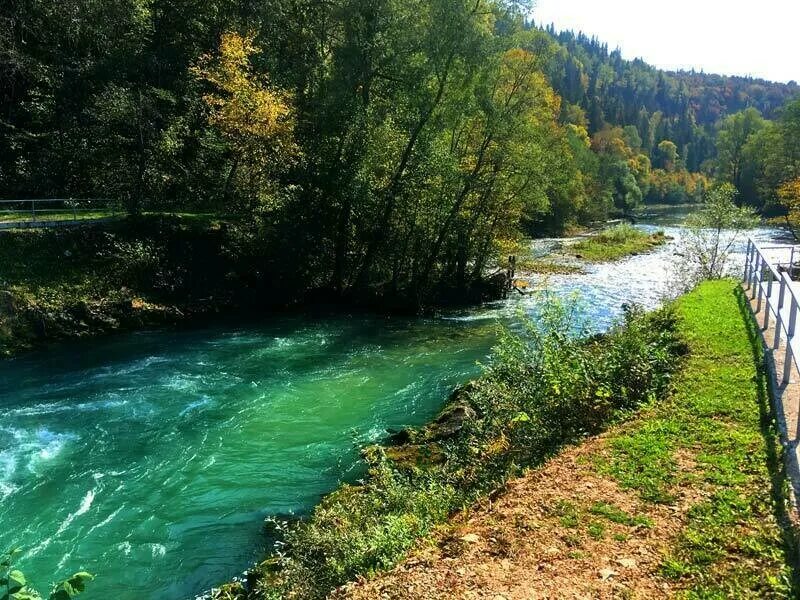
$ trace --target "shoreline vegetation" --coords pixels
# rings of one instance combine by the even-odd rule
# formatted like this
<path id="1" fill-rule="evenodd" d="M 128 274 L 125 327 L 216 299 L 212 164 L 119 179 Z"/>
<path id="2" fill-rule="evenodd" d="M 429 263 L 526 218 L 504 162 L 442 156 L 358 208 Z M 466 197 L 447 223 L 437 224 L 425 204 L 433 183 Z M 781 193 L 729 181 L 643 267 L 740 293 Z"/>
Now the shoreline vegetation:
<path id="1" fill-rule="evenodd" d="M 585 233 L 576 243 L 570 240 L 544 256 L 534 256 L 529 248 L 520 243 L 515 247 L 519 253 L 516 265 L 516 274 L 521 277 L 532 274 L 547 275 L 569 275 L 584 273 L 586 263 L 612 262 L 633 256 L 651 252 L 668 243 L 672 239 L 661 230 L 649 234 L 629 224 L 617 224 L 589 233 Z M 703 205 L 697 205 L 698 210 Z"/>
<path id="2" fill-rule="evenodd" d="M 312 295 L 328 303 L 420 312 L 442 305 L 475 303 L 497 291 L 483 277 L 501 258 L 504 241 L 555 234 L 634 212 L 642 203 L 698 203 L 718 181 L 735 184 L 743 202 L 761 210 L 780 201 L 786 211 L 794 205 L 796 186 L 785 179 L 795 173 L 799 86 L 745 78 L 660 71 L 641 61 L 627 61 L 596 38 L 542 27 L 531 20 L 531 3 L 502 0 L 414 0 L 373 4 L 347 1 L 251 4 L 236 9 L 218 0 L 191 9 L 160 0 L 143 4 L 90 3 L 71 17 L 74 27 L 64 28 L 60 3 L 47 0 L 29 7 L 26 21 L 9 14 L 10 33 L 0 41 L 6 66 L 0 101 L 5 127 L 0 128 L 0 182 L 5 210 L 22 211 L 27 200 L 63 198 L 90 206 L 98 200 L 135 218 L 155 212 L 230 214 L 237 217 L 221 238 L 232 236 L 217 259 L 238 264 L 234 286 L 250 277 L 264 288 L 255 301 L 273 304 L 267 286 L 292 302 Z M 89 328 L 136 321 L 141 316 L 121 307 L 102 324 L 89 297 Z M 66 332 L 69 319 L 47 319 L 53 304 L 34 319 L 37 328 Z M 195 298 L 151 302 L 182 310 L 205 298 L 199 287 Z M 148 251 L 160 238 L 127 241 Z M 26 302 L 5 297 L 5 304 L 28 313 Z M 27 23 L 38 23 L 35 36 L 26 30 Z"/>
<path id="3" fill-rule="evenodd" d="M 570 247 L 568 251 L 577 258 L 591 262 L 607 262 L 649 252 L 667 243 L 670 239 L 662 230 L 649 234 L 630 225 L 622 224 L 604 230 Z"/>
<path id="4" fill-rule="evenodd" d="M 0 231 L 0 357 L 8 357 L 56 342 L 164 326 L 191 325 L 238 314 L 260 316 L 301 309 L 337 312 L 341 310 L 404 314 L 424 312 L 438 308 L 476 305 L 501 298 L 506 292 L 507 275 L 504 270 L 474 278 L 470 284 L 455 289 L 445 285 L 433 290 L 429 306 L 422 310 L 400 290 L 374 286 L 360 294 L 342 296 L 321 285 L 310 285 L 302 274 L 287 268 L 278 258 L 268 254 L 230 217 L 154 214 L 135 218 L 129 217 L 110 222 L 59 229 L 28 229 Z"/>
<path id="5" fill-rule="evenodd" d="M 735 281 L 708 282 L 677 301 L 678 326 L 690 349 L 671 385 L 671 393 L 644 407 L 629 420 L 552 458 L 542 467 L 513 480 L 490 499 L 466 509 L 424 541 L 418 543 L 399 567 L 385 574 L 348 585 L 335 596 L 337 600 L 388 597 L 402 599 L 420 597 L 407 590 L 423 590 L 430 600 L 468 596 L 479 590 L 484 597 L 562 597 L 575 590 L 588 597 L 796 598 L 796 531 L 790 524 L 780 443 L 772 420 L 759 333 Z"/>
<path id="6" fill-rule="evenodd" d="M 340 297 L 323 288 L 306 289 L 307 282 L 273 264 L 273 258 L 247 245 L 249 240 L 235 227 L 235 219 L 210 215 L 150 215 L 134 218 L 125 218 L 106 223 L 59 229 L 4 231 L 0 236 L 0 356 L 10 356 L 54 342 L 163 326 L 188 325 L 236 313 L 260 315 L 301 308 L 322 308 L 404 313 L 418 312 L 412 301 L 390 289 L 373 288 L 359 296 Z M 578 274 L 584 270 L 580 263 L 561 260 L 565 253 L 575 256 L 577 248 L 586 260 L 614 260 L 652 250 L 669 239 L 661 234 L 648 235 L 629 225 L 618 225 L 596 233 L 559 254 L 535 259 L 523 254 L 517 261 L 517 273 Z M 501 298 L 506 292 L 506 276 L 501 264 L 499 271 L 477 278 L 467 289 L 440 287 L 427 310 L 474 305 Z M 524 244 L 515 244 L 515 250 L 525 252 Z"/>
<path id="7" fill-rule="evenodd" d="M 416 598 L 410 589 L 425 589 L 428 598 L 444 598 L 467 591 L 481 572 L 479 588 L 509 593 L 515 582 L 551 593 L 549 578 L 529 575 L 558 564 L 561 591 L 572 585 L 598 593 L 658 590 L 698 597 L 789 597 L 798 586 L 793 566 L 796 533 L 788 520 L 781 452 L 770 408 L 758 333 L 734 280 L 707 282 L 669 306 L 648 314 L 633 310 L 608 334 L 577 341 L 562 336 L 568 309 L 552 305 L 540 316 L 543 326 L 529 324 L 524 338 L 505 333 L 484 375 L 454 393 L 440 417 L 427 427 L 399 432 L 386 445 L 364 450 L 370 473 L 359 485 L 345 485 L 325 498 L 307 519 L 289 527 L 278 552 L 249 572 L 246 583 L 232 583 L 212 592 L 214 599 L 321 598 L 338 588 L 335 598 L 371 598 L 394 591 L 401 597 Z"/>
<path id="8" fill-rule="evenodd" d="M 454 392 L 440 416 L 429 426 L 393 434 L 388 446 L 373 446 L 363 452 L 369 471 L 361 484 L 345 485 L 323 499 L 308 518 L 288 527 L 280 542 L 279 551 L 247 573 L 247 583 L 233 583 L 215 591 L 213 598 L 322 598 L 350 580 L 392 568 L 416 543 L 465 507 L 494 492 L 524 468 L 538 465 L 565 446 L 596 433 L 664 393 L 685 349 L 676 331 L 676 315 L 670 307 L 647 314 L 631 308 L 618 326 L 600 336 L 564 335 L 567 331 L 587 332 L 587 324 L 576 320 L 574 307 L 543 301 L 541 311 L 528 322 L 521 336 L 504 331 L 485 374 Z"/>

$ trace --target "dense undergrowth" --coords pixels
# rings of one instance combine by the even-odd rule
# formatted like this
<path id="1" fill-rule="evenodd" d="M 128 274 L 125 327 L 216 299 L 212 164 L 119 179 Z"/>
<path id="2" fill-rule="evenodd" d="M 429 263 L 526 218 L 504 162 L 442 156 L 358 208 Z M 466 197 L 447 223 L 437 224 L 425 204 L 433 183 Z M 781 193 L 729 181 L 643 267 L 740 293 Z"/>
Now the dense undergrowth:
<path id="1" fill-rule="evenodd" d="M 245 311 L 262 314 L 297 306 L 313 306 L 336 310 L 340 308 L 412 314 L 434 310 L 443 305 L 472 305 L 502 297 L 506 290 L 506 273 L 483 274 L 461 284 L 450 282 L 432 286 L 424 306 L 412 290 L 389 285 L 368 285 L 357 291 L 332 290 L 328 276 L 321 271 L 303 269 L 287 259 L 282 240 L 267 244 L 263 236 L 271 237 L 262 224 L 228 216 L 154 213 L 87 226 L 70 228 L 17 230 L 0 232 L 0 357 L 52 341 L 189 321 L 224 312 Z"/>
<path id="2" fill-rule="evenodd" d="M 410 433 L 402 449 L 377 447 L 366 452 L 370 472 L 360 485 L 345 485 L 324 499 L 308 519 L 292 527 L 281 543 L 279 551 L 249 574 L 250 590 L 237 583 L 217 591 L 217 598 L 320 598 L 354 577 L 389 568 L 405 555 L 414 542 L 459 509 L 494 490 L 522 468 L 538 464 L 561 447 L 605 427 L 610 422 L 664 392 L 684 350 L 676 331 L 674 312 L 667 308 L 648 315 L 631 308 L 622 322 L 606 335 L 586 338 L 584 324 L 577 322 L 575 307 L 545 302 L 541 314 L 520 333 L 505 332 L 482 376 L 455 394 L 451 402 L 464 418 L 459 429 L 445 431 L 432 427 Z"/>
<path id="3" fill-rule="evenodd" d="M 632 255 L 645 253 L 666 243 L 669 239 L 662 231 L 649 234 L 628 224 L 622 224 L 610 228 L 573 246 L 571 249 L 574 254 L 585 260 L 596 262 L 613 261 Z"/>

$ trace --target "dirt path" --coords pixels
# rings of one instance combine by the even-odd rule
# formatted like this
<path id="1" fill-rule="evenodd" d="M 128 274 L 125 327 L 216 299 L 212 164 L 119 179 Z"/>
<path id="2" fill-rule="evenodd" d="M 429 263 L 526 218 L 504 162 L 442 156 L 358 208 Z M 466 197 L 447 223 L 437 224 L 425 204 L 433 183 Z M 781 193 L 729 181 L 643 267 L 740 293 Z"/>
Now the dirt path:
<path id="1" fill-rule="evenodd" d="M 668 545 L 680 529 L 692 500 L 681 495 L 674 505 L 655 505 L 641 501 L 635 492 L 622 490 L 615 482 L 598 474 L 596 463 L 608 455 L 605 437 L 589 440 L 574 450 L 552 459 L 546 466 L 512 482 L 494 502 L 475 509 L 438 533 L 432 543 L 418 550 L 402 565 L 390 573 L 370 582 L 359 582 L 340 592 L 336 597 L 373 599 L 460 598 L 526 599 L 539 598 L 606 598 L 623 597 L 656 598 L 668 596 L 672 587 L 657 572 Z"/>

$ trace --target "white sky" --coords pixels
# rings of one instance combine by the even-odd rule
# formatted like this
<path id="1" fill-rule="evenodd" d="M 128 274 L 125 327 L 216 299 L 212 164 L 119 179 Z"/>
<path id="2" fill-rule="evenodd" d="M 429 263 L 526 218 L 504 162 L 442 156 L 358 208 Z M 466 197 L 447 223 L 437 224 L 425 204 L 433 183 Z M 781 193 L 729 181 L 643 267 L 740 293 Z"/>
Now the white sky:
<path id="1" fill-rule="evenodd" d="M 546 25 L 553 22 L 557 30 L 579 30 L 608 44 L 610 50 L 620 47 L 624 58 L 642 58 L 651 65 L 668 70 L 685 69 L 732 75 L 748 75 L 775 81 L 800 81 L 800 0 L 535 0 L 533 18 L 537 24 Z"/>

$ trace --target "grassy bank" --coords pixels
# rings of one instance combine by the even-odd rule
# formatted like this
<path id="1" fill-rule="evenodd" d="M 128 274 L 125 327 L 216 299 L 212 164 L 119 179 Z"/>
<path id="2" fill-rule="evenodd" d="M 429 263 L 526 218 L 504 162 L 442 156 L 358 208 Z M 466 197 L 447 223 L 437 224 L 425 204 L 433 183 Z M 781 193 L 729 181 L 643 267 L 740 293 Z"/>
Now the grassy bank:
<path id="1" fill-rule="evenodd" d="M 669 393 L 643 409 L 633 418 L 551 459 L 545 466 L 509 483 L 492 501 L 463 512 L 437 533 L 431 543 L 419 544 L 400 568 L 342 591 L 337 598 L 424 597 L 409 590 L 424 590 L 425 599 L 461 597 L 478 589 L 487 597 L 558 597 L 576 595 L 588 597 L 797 598 L 796 539 L 789 519 L 781 450 L 770 411 L 759 334 L 735 281 L 708 282 L 676 302 L 677 327 L 689 350 Z"/>
<path id="2" fill-rule="evenodd" d="M 594 262 L 604 262 L 618 260 L 625 257 L 648 252 L 666 243 L 670 239 L 661 231 L 649 234 L 630 225 L 623 224 L 612 227 L 576 244 L 570 248 L 570 252 L 579 258 Z"/>
<path id="3" fill-rule="evenodd" d="M 736 282 L 729 281 L 708 282 L 678 301 L 682 331 L 690 346 L 691 353 L 668 401 L 658 404 L 611 440 L 612 457 L 604 467 L 622 486 L 637 492 L 646 503 L 671 503 L 680 490 L 691 489 L 695 499 L 686 515 L 686 523 L 664 557 L 660 575 L 696 597 L 789 597 L 796 588 L 792 570 L 795 542 L 788 519 L 781 454 L 771 413 L 759 334 Z"/>
<path id="4" fill-rule="evenodd" d="M 252 287 L 236 253 L 236 243 L 221 223 L 174 217 L 155 216 L 138 219 L 128 219 L 78 228 L 7 231 L 0 233 L 0 355 L 6 355 L 50 341 L 183 321 L 202 314 L 213 313 L 236 302 L 245 302 L 244 292 Z"/>
<path id="5" fill-rule="evenodd" d="M 575 321 L 575 307 L 547 304 L 521 337 L 506 332 L 483 376 L 453 395 L 446 413 L 429 427 L 395 436 L 399 446 L 369 448 L 365 453 L 370 472 L 362 485 L 346 485 L 324 499 L 308 519 L 290 529 L 279 552 L 250 573 L 250 593 L 238 584 L 218 591 L 217 598 L 323 598 L 334 588 L 356 577 L 384 570 L 398 562 L 415 543 L 463 507 L 490 494 L 523 467 L 537 465 L 566 444 L 581 439 L 664 392 L 683 348 L 675 334 L 675 318 L 669 309 L 646 315 L 634 311 L 608 335 L 580 341 L 565 334 L 570 331 L 580 331 L 583 324 Z"/>

